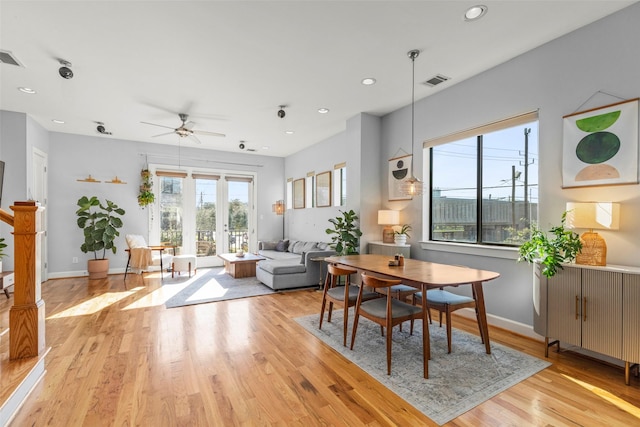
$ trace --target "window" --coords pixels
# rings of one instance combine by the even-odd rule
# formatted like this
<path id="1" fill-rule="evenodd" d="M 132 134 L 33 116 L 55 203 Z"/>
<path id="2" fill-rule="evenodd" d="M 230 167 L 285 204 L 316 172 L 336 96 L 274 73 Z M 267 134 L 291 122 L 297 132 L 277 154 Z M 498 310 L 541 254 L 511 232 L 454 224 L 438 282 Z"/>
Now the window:
<path id="1" fill-rule="evenodd" d="M 527 238 L 531 223 L 537 222 L 538 184 L 538 131 L 537 112 L 526 114 L 478 128 L 427 142 L 430 153 L 430 240 L 441 241 L 514 246 L 521 244 Z"/>
<path id="2" fill-rule="evenodd" d="M 332 184 L 333 184 L 333 198 L 332 198 L 334 206 L 346 206 L 346 163 L 335 164 L 334 168 Z"/>
<path id="3" fill-rule="evenodd" d="M 308 172 L 306 177 L 305 184 L 305 208 L 311 208 L 315 207 L 315 172 Z"/>
<path id="4" fill-rule="evenodd" d="M 287 179 L 286 188 L 286 209 L 288 210 L 293 208 L 293 178 L 289 178 Z"/>

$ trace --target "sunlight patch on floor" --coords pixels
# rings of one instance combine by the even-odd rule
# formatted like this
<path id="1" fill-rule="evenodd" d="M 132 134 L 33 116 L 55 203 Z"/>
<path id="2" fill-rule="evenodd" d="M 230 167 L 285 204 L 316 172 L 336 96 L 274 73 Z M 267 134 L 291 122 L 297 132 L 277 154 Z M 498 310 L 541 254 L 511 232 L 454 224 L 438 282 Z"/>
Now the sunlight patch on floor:
<path id="1" fill-rule="evenodd" d="M 634 405 L 629 403 L 605 390 L 564 374 L 563 373 L 563 377 L 564 377 L 590 391 L 598 396 L 614 405 L 620 409 L 640 419 L 640 408 Z"/>
<path id="2" fill-rule="evenodd" d="M 220 297 L 224 296 L 228 290 L 223 288 L 214 278 L 207 283 L 207 286 L 203 286 L 199 289 L 185 301 L 189 302 Z"/>
<path id="3" fill-rule="evenodd" d="M 165 284 L 161 286 L 157 289 L 123 308 L 122 310 L 138 309 L 143 308 L 159 306 L 163 305 L 170 299 L 187 287 L 191 285 L 201 275 L 196 274 L 184 282 L 179 283 Z"/>
<path id="4" fill-rule="evenodd" d="M 93 314 L 111 305 L 136 293 L 138 290 L 133 290 L 118 292 L 111 292 L 103 294 L 69 308 L 60 312 L 47 317 L 47 319 L 55 319 Z"/>

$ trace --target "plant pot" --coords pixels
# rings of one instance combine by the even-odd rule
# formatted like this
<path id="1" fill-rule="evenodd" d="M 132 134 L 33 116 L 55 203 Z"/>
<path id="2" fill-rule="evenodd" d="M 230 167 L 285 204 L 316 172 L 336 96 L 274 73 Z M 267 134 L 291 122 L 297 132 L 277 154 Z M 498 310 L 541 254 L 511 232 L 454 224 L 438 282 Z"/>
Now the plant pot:
<path id="1" fill-rule="evenodd" d="M 2 262 L 0 259 L 0 272 L 1 274 L 3 270 L 2 269 Z"/>
<path id="2" fill-rule="evenodd" d="M 406 242 L 407 236 L 403 234 L 396 234 L 394 237 L 394 241 L 396 245 L 406 245 Z"/>
<path id="3" fill-rule="evenodd" d="M 107 278 L 109 267 L 109 259 L 93 259 L 88 261 L 87 266 L 87 270 L 89 274 L 89 279 L 102 279 Z"/>

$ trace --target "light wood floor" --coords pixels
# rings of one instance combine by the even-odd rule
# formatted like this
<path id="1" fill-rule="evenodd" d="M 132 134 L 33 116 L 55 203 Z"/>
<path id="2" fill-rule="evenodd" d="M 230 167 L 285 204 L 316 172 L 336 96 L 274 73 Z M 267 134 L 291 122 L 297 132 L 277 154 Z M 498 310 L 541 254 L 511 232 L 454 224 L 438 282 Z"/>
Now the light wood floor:
<path id="1" fill-rule="evenodd" d="M 46 359 L 46 373 L 14 420 L 11 426 L 272 426 L 433 426 L 431 421 L 297 325 L 293 318 L 319 312 L 321 293 L 314 291 L 298 291 L 166 310 L 162 302 L 172 293 L 170 284 L 161 288 L 157 275 L 129 276 L 126 290 L 122 274 L 98 282 L 82 278 L 53 280 L 43 283 L 43 298 L 46 303 L 46 341 L 51 350 Z M 447 426 L 640 426 L 640 379 L 632 377 L 632 386 L 624 386 L 623 370 L 569 353 L 550 354 L 553 366 L 511 388 L 450 422 Z M 492 327 L 491 339 L 538 357 L 544 357 L 542 344 Z M 477 334 L 476 323 L 455 317 L 453 325 Z M 0 320 L 5 326 L 9 304 L 0 297 Z"/>

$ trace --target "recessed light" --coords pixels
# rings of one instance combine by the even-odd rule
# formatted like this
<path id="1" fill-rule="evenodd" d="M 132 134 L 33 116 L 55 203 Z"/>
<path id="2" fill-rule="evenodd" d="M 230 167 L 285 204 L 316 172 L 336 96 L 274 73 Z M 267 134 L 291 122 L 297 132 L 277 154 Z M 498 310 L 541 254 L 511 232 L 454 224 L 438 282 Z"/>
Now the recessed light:
<path id="1" fill-rule="evenodd" d="M 365 78 L 360 82 L 364 85 L 372 85 L 376 83 L 376 79 L 374 78 Z"/>
<path id="2" fill-rule="evenodd" d="M 325 114 L 329 112 L 329 109 L 325 108 L 319 108 L 318 111 L 320 114 Z"/>
<path id="3" fill-rule="evenodd" d="M 31 94 L 35 94 L 36 92 L 35 90 L 27 87 L 18 87 L 18 91 L 19 90 L 24 93 Z"/>
<path id="4" fill-rule="evenodd" d="M 478 19 L 485 15 L 488 9 L 487 6 L 483 5 L 478 5 L 470 7 L 465 13 L 464 18 L 467 21 L 473 21 Z"/>
<path id="5" fill-rule="evenodd" d="M 294 134 L 294 131 L 290 130 L 288 130 L 284 132 L 286 133 L 284 134 L 290 135 Z"/>
<path id="6" fill-rule="evenodd" d="M 268 146 L 262 146 L 263 151 L 264 150 L 267 150 L 271 148 Z"/>
<path id="7" fill-rule="evenodd" d="M 52 118 L 52 122 L 58 124 L 64 124 L 65 122 L 63 120 L 53 119 Z"/>

